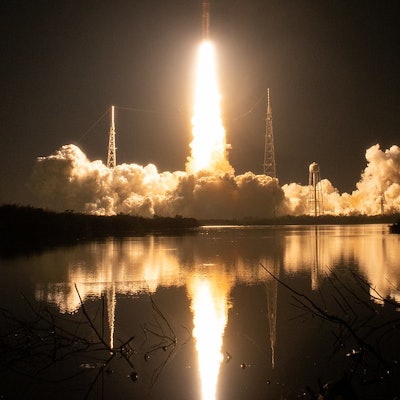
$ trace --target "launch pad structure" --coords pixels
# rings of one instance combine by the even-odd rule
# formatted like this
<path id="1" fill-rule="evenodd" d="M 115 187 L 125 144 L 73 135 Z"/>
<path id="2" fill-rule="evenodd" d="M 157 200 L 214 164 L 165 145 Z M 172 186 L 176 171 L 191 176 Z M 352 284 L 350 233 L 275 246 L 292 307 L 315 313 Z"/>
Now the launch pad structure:
<path id="1" fill-rule="evenodd" d="M 264 150 L 263 173 L 273 178 L 276 178 L 276 165 L 275 158 L 274 141 L 273 130 L 272 115 L 272 111 L 270 103 L 270 91 L 268 87 L 267 92 L 267 99 L 266 122 L 266 128 Z"/>
<path id="2" fill-rule="evenodd" d="M 313 162 L 309 167 L 309 200 L 308 198 L 309 206 L 309 211 L 310 215 L 318 216 L 324 214 L 323 197 L 323 193 L 321 183 L 320 170 L 319 163 Z"/>
<path id="3" fill-rule="evenodd" d="M 115 106 L 111 106 L 111 115 L 110 128 L 109 135 L 108 148 L 107 167 L 111 169 L 113 169 L 116 165 L 116 153 L 115 136 L 116 132 L 115 131 Z"/>

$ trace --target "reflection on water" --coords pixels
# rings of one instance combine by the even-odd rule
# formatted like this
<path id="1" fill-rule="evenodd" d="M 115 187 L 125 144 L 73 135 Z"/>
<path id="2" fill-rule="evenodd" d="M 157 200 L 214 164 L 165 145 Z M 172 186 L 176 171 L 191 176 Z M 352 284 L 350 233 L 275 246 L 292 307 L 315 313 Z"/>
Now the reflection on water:
<path id="1" fill-rule="evenodd" d="M 97 242 L 79 246 L 71 250 L 67 260 L 67 278 L 64 282 L 46 283 L 37 286 L 36 295 L 38 299 L 57 304 L 61 312 L 74 312 L 80 307 L 80 300 L 74 288 L 76 284 L 82 298 L 100 296 L 108 291 L 126 294 L 133 294 L 144 291 L 155 292 L 159 286 L 186 286 L 188 275 L 211 276 L 210 271 L 224 272 L 228 285 L 233 286 L 240 283 L 250 284 L 271 279 L 259 266 L 260 263 L 276 274 L 281 265 L 286 274 L 310 273 L 313 290 L 317 289 L 319 279 L 329 275 L 336 264 L 352 262 L 357 265 L 376 289 L 385 297 L 400 299 L 397 288 L 400 280 L 400 272 L 398 268 L 398 235 L 388 235 L 386 226 L 378 225 L 364 225 L 362 226 L 339 226 L 276 228 L 271 227 L 241 228 L 204 228 L 199 235 L 186 237 L 149 237 L 124 240 L 109 239 L 105 242 Z M 46 256 L 55 259 L 54 254 L 50 254 Z"/>
<path id="2" fill-rule="evenodd" d="M 116 296 L 115 283 L 112 283 L 105 293 L 105 296 L 107 300 L 108 322 L 110 330 L 110 348 L 113 349 L 114 347 L 114 342 L 115 320 L 115 316 Z"/>
<path id="3" fill-rule="evenodd" d="M 267 311 L 269 326 L 270 343 L 271 351 L 271 365 L 273 369 L 275 366 L 275 355 L 276 335 L 277 313 L 278 281 L 274 279 L 270 279 L 266 283 Z M 275 277 L 280 278 L 280 262 L 275 262 L 272 266 L 271 271 Z"/>
<path id="4" fill-rule="evenodd" d="M 225 278 L 223 274 L 216 272 L 205 277 L 193 275 L 188 278 L 187 285 L 193 312 L 194 327 L 193 332 L 196 342 L 196 347 L 198 354 L 198 360 L 201 382 L 202 400 L 212 400 L 216 398 L 216 393 L 218 377 L 221 362 L 223 361 L 223 356 L 221 351 L 223 342 L 223 336 L 228 317 L 228 297 L 230 289 L 229 280 Z"/>
<path id="5" fill-rule="evenodd" d="M 224 333 L 229 323 L 229 311 L 233 306 L 231 298 L 233 289 L 241 285 L 250 286 L 261 285 L 267 288 L 264 295 L 266 307 L 265 324 L 269 329 L 270 366 L 274 369 L 279 361 L 277 352 L 278 296 L 279 284 L 265 269 L 277 277 L 307 276 L 311 291 L 319 290 L 321 281 L 339 265 L 356 265 L 375 291 L 370 296 L 379 293 L 382 298 L 400 299 L 400 272 L 398 260 L 399 236 L 388 234 L 386 225 L 364 225 L 359 226 L 335 226 L 249 227 L 204 227 L 195 235 L 176 237 L 149 236 L 141 238 L 109 239 L 105 241 L 82 244 L 69 249 L 56 249 L 30 259 L 37 267 L 31 279 L 35 281 L 35 295 L 37 300 L 53 304 L 63 313 L 74 313 L 81 307 L 80 298 L 84 301 L 105 297 L 107 309 L 111 348 L 113 348 L 115 332 L 118 328 L 119 295 L 137 296 L 144 293 L 155 294 L 159 288 L 185 288 L 193 317 L 193 336 L 196 344 L 202 399 L 215 399 L 223 354 Z M 56 277 L 48 272 L 55 267 L 59 271 Z"/>

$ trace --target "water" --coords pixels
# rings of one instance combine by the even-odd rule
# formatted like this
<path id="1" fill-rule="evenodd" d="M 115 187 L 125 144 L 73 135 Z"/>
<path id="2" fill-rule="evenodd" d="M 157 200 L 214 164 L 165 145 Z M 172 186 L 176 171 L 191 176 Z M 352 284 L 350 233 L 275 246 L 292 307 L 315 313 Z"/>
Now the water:
<path id="1" fill-rule="evenodd" d="M 397 342 L 400 320 L 395 300 L 400 300 L 399 235 L 390 235 L 386 225 L 355 225 L 351 226 L 315 226 L 203 227 L 197 232 L 182 236 L 155 236 L 115 238 L 52 249 L 39 253 L 0 260 L 1 349 L 0 394 L 1 398 L 116 399 L 282 399 L 310 398 L 319 391 L 319 382 L 340 381 L 345 375 L 359 398 L 393 398 L 398 392 L 400 346 Z"/>

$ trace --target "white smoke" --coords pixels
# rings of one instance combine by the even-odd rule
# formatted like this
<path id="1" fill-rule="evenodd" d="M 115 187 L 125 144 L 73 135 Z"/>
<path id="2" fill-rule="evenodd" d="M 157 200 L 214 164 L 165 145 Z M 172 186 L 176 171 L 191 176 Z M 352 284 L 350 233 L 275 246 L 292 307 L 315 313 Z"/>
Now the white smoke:
<path id="1" fill-rule="evenodd" d="M 308 214 L 309 187 L 293 183 L 280 187 L 278 180 L 264 175 L 256 175 L 251 172 L 236 176 L 232 173 L 216 174 L 209 172 L 202 172 L 191 174 L 181 171 L 159 173 L 155 165 L 151 164 L 144 167 L 136 164 L 121 164 L 112 169 L 107 168 L 101 161 L 90 161 L 78 147 L 72 144 L 63 146 L 53 155 L 38 158 L 33 170 L 30 187 L 37 196 L 41 207 L 62 211 L 69 209 L 79 212 L 102 215 L 112 215 L 120 213 L 149 217 L 154 215 L 167 216 L 179 215 L 203 219 L 210 218 L 229 219 L 246 217 L 265 218 L 277 215 L 301 215 Z M 383 152 L 378 144 L 366 150 L 367 165 L 356 185 L 357 189 L 350 194 L 346 193 L 341 194 L 326 178 L 321 181 L 325 213 L 336 215 L 366 214 L 371 215 L 380 214 L 383 206 L 386 213 L 400 212 L 400 148 L 395 145 Z"/>
<path id="2" fill-rule="evenodd" d="M 367 165 L 362 174 L 360 180 L 356 185 L 356 189 L 350 194 L 346 193 L 340 194 L 336 188 L 326 178 L 321 181 L 323 197 L 323 205 L 325 213 L 335 215 L 379 215 L 383 211 L 388 214 L 393 213 L 400 212 L 400 148 L 394 144 L 389 150 L 381 151 L 379 144 L 377 144 L 367 149 L 366 154 Z M 283 189 L 290 204 L 291 213 L 295 215 L 303 214 L 307 214 L 309 190 L 307 186 L 303 186 L 296 184 L 283 185 Z"/>

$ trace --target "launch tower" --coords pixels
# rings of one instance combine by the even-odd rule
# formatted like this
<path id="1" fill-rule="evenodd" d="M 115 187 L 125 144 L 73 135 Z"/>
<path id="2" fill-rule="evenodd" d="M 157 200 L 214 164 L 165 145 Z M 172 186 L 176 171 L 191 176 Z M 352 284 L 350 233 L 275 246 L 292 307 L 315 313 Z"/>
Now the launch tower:
<path id="1" fill-rule="evenodd" d="M 109 168 L 113 169 L 116 165 L 116 156 L 115 135 L 115 130 L 114 115 L 114 111 L 115 107 L 111 105 L 111 119 L 109 135 L 108 149 L 107 166 Z"/>
<path id="2" fill-rule="evenodd" d="M 273 132 L 272 115 L 272 111 L 270 103 L 270 93 L 268 87 L 267 92 L 267 99 L 266 122 L 266 130 L 265 139 L 264 152 L 263 173 L 273 178 L 276 178 L 276 165 L 275 160 L 274 141 Z"/>
<path id="3" fill-rule="evenodd" d="M 321 184 L 320 172 L 320 168 L 318 163 L 314 162 L 309 166 L 309 209 L 310 215 L 318 216 L 324 214 L 323 205 L 323 196 Z"/>

